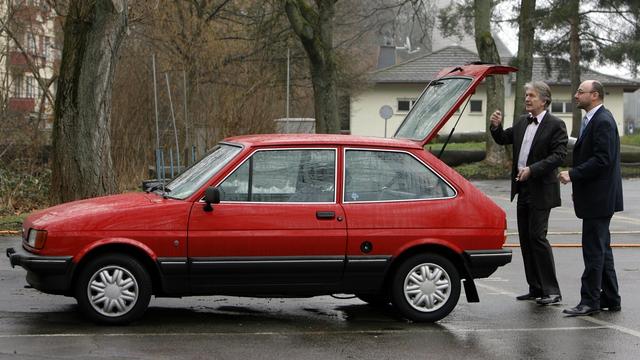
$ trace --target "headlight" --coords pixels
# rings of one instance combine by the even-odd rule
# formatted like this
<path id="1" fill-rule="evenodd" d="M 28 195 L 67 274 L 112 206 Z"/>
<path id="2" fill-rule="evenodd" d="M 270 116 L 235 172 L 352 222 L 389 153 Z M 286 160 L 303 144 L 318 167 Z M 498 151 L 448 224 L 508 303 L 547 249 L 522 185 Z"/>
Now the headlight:
<path id="1" fill-rule="evenodd" d="M 44 246 L 46 240 L 47 234 L 46 230 L 42 230 L 30 229 L 29 232 L 27 240 L 27 245 L 33 248 L 38 249 L 42 249 Z"/>

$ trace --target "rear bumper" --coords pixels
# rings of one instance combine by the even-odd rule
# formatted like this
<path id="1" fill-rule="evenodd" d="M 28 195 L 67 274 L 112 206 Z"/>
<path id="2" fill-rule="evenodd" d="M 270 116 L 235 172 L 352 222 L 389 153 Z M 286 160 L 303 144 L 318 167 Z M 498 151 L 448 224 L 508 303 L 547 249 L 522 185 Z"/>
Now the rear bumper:
<path id="1" fill-rule="evenodd" d="M 466 258 L 472 278 L 486 278 L 496 271 L 498 267 L 505 265 L 511 262 L 512 256 L 512 251 L 509 249 L 500 249 L 496 250 L 479 250 L 465 251 L 464 254 Z"/>
<path id="2" fill-rule="evenodd" d="M 17 249 L 11 248 L 7 248 L 6 253 L 12 267 L 19 266 L 24 268 L 27 272 L 27 282 L 33 287 L 45 293 L 58 294 L 67 294 L 70 289 L 73 265 L 71 256 L 43 256 L 30 253 L 21 248 Z"/>

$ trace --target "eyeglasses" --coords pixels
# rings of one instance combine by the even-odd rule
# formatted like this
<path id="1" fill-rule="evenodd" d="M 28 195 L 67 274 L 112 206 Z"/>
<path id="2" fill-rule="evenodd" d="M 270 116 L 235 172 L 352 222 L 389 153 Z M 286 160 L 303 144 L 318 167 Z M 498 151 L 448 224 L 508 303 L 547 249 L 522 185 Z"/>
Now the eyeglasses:
<path id="1" fill-rule="evenodd" d="M 598 91 L 586 91 L 579 89 L 575 92 L 580 95 L 581 95 L 585 93 L 593 93 Z"/>

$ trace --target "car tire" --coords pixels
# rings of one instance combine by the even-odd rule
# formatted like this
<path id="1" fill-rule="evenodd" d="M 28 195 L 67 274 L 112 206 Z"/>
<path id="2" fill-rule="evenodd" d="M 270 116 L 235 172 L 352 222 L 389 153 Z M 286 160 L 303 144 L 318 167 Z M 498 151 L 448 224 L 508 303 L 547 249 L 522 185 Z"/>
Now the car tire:
<path id="1" fill-rule="evenodd" d="M 457 269 L 448 259 L 436 254 L 421 254 L 409 258 L 400 265 L 394 275 L 392 286 L 392 302 L 401 315 L 414 322 L 435 322 L 447 316 L 457 304 L 460 295 L 461 287 L 460 277 Z"/>
<path id="2" fill-rule="evenodd" d="M 81 269 L 75 289 L 75 295 L 80 309 L 83 314 L 93 321 L 99 323 L 117 325 L 127 324 L 141 317 L 147 309 L 152 293 L 151 278 L 143 266 L 134 258 L 126 255 L 118 254 L 107 254 L 92 260 Z"/>
<path id="3" fill-rule="evenodd" d="M 391 298 L 388 294 L 383 293 L 379 294 L 356 294 L 357 298 L 371 306 L 378 307 L 388 306 L 391 302 Z"/>

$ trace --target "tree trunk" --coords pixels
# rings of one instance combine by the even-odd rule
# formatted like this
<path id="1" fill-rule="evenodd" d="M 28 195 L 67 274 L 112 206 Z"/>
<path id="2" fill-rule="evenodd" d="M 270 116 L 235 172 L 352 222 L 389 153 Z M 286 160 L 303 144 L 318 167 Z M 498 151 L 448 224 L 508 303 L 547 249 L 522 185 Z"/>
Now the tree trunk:
<path id="1" fill-rule="evenodd" d="M 316 0 L 318 8 L 317 12 L 307 0 L 285 0 L 285 8 L 288 18 L 293 30 L 300 40 L 308 57 L 314 93 L 314 105 L 317 133 L 339 133 L 340 127 L 337 105 L 337 84 L 336 63 L 333 45 L 333 21 L 335 14 L 335 0 Z"/>
<path id="2" fill-rule="evenodd" d="M 502 109 L 504 114 L 504 80 L 502 76 L 493 76 L 486 79 L 487 92 L 487 102 L 485 123 L 486 133 L 486 156 L 485 160 L 492 165 L 506 165 L 507 161 L 506 152 L 503 146 L 496 144 L 491 137 L 489 129 L 490 125 L 490 115 L 496 109 Z M 491 0 L 474 0 L 475 28 L 475 39 L 478 52 L 481 61 L 491 63 L 500 64 L 500 57 L 490 30 L 491 12 Z"/>
<path id="3" fill-rule="evenodd" d="M 570 0 L 570 17 L 569 21 L 570 25 L 570 70 L 571 88 L 573 91 L 577 90 L 581 82 L 580 56 L 581 52 L 580 30 L 579 0 Z M 580 109 L 574 106 L 572 116 L 572 123 L 571 136 L 577 138 L 581 124 L 582 114 Z"/>
<path id="4" fill-rule="evenodd" d="M 517 66 L 519 70 L 516 74 L 516 81 L 514 106 L 513 123 L 515 123 L 521 114 L 525 112 L 524 101 L 524 85 L 532 80 L 535 26 L 536 18 L 530 14 L 535 13 L 536 0 L 522 0 L 520 8 L 519 25 L 519 36 L 518 43 Z"/>
<path id="5" fill-rule="evenodd" d="M 72 0 L 64 27 L 64 43 L 55 104 L 55 117 L 53 131 L 52 189 L 50 196 L 54 203 L 63 202 L 116 192 L 115 177 L 112 166 L 110 130 L 111 94 L 114 70 L 118 51 L 126 31 L 127 21 L 127 0 Z"/>

